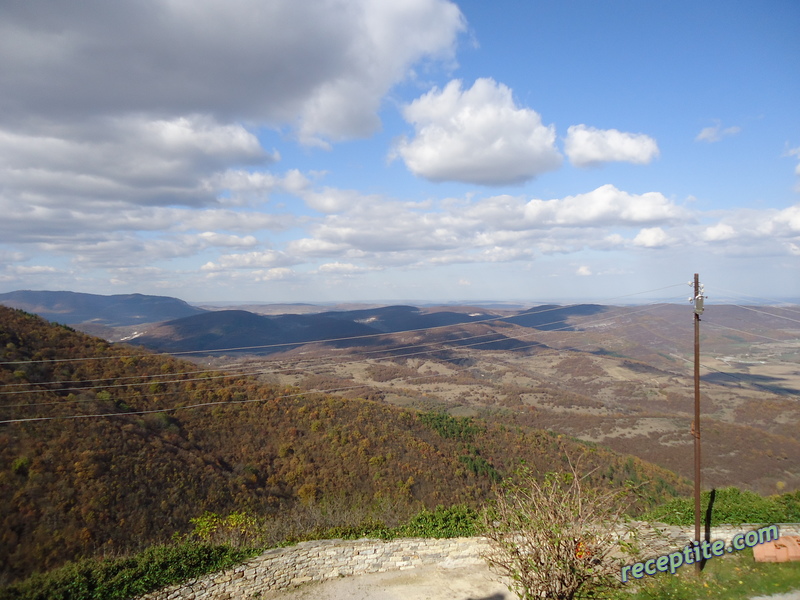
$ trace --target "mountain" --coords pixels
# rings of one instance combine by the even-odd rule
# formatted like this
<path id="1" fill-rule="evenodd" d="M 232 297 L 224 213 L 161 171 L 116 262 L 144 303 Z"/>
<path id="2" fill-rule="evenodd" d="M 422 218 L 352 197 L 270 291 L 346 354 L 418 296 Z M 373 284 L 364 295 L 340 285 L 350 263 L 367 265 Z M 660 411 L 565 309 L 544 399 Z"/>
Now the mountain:
<path id="1" fill-rule="evenodd" d="M 83 556 L 119 555 L 191 530 L 190 520 L 208 511 L 224 514 L 243 509 L 259 515 L 280 515 L 291 523 L 295 509 L 322 512 L 338 505 L 331 518 L 345 522 L 380 502 L 393 511 L 463 502 L 474 506 L 490 496 L 493 481 L 524 461 L 538 473 L 563 469 L 565 455 L 582 456 L 581 467 L 594 472 L 595 482 L 617 486 L 629 480 L 646 481 L 641 494 L 652 503 L 689 490 L 687 483 L 670 472 L 634 458 L 525 425 L 512 414 L 499 413 L 485 420 L 421 412 L 357 398 L 347 399 L 306 392 L 288 385 L 268 385 L 251 376 L 201 370 L 198 365 L 128 347 L 119 347 L 20 311 L 0 307 L 0 507 L 0 585 Z M 250 319 L 247 312 L 221 318 Z"/>
<path id="2" fill-rule="evenodd" d="M 244 348 L 253 353 L 266 353 L 288 349 L 291 345 L 324 339 L 366 336 L 377 333 L 376 329 L 357 322 L 320 315 L 294 315 L 264 316 L 240 310 L 223 310 L 196 315 L 159 324 L 148 329 L 142 334 L 130 339 L 131 343 L 166 352 L 195 351 L 207 351 L 223 348 Z"/>
<path id="3" fill-rule="evenodd" d="M 70 325 L 89 323 L 113 327 L 158 322 L 200 314 L 207 311 L 196 308 L 177 298 L 137 294 L 115 295 L 110 296 L 63 291 L 38 291 L 24 290 L 0 294 L 0 304 L 37 314 L 49 320 Z"/>
<path id="4" fill-rule="evenodd" d="M 426 307 L 395 305 L 374 308 L 325 312 L 314 314 L 257 315 L 246 311 L 236 310 L 215 311 L 165 322 L 130 337 L 126 341 L 161 351 L 174 352 L 231 348 L 247 348 L 249 353 L 265 354 L 291 349 L 293 345 L 335 339 L 334 347 L 372 346 L 391 342 L 376 339 L 380 334 L 422 330 L 427 330 L 426 335 L 439 336 L 436 328 L 448 326 L 466 326 L 469 330 L 453 329 L 442 333 L 440 337 L 456 343 L 459 335 L 467 335 L 477 327 L 482 327 L 482 332 L 494 332 L 495 339 L 492 345 L 483 348 L 509 349 L 521 344 L 504 336 L 498 329 L 512 323 L 524 328 L 536 328 L 544 330 L 575 330 L 567 323 L 568 319 L 601 313 L 609 308 L 595 305 L 581 305 L 568 307 L 548 306 L 537 307 L 518 313 L 503 314 L 478 308 Z"/>

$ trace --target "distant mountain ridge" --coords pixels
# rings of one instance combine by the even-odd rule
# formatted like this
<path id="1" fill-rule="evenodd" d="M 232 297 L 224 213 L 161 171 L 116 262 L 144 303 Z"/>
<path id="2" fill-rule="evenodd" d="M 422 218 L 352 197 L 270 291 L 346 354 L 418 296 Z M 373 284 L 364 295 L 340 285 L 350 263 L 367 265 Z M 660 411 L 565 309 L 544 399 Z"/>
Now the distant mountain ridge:
<path id="1" fill-rule="evenodd" d="M 506 323 L 537 329 L 574 331 L 567 323 L 570 317 L 588 316 L 606 311 L 607 307 L 591 304 L 571 306 L 542 305 L 517 312 L 468 307 L 395 305 L 297 314 L 261 314 L 252 306 L 219 310 L 207 310 L 193 306 L 178 298 L 137 294 L 107 296 L 66 291 L 26 291 L 0 294 L 0 304 L 34 313 L 49 320 L 77 327 L 91 334 L 97 334 L 115 341 L 125 341 L 164 352 L 203 351 L 231 348 L 251 348 L 261 354 L 290 349 L 292 345 L 334 340 L 337 347 L 373 345 L 377 340 L 370 336 L 476 323 L 502 317 Z M 519 344 L 498 332 L 493 347 L 507 349 Z"/>
<path id="2" fill-rule="evenodd" d="M 528 328 L 574 331 L 567 323 L 570 317 L 591 315 L 603 312 L 608 308 L 596 305 L 582 305 L 563 307 L 549 305 L 530 309 L 517 313 L 502 314 L 477 308 L 473 311 L 431 307 L 423 308 L 404 305 L 396 305 L 373 308 L 306 314 L 260 315 L 240 310 L 214 311 L 161 323 L 125 340 L 163 352 L 208 351 L 220 349 L 251 348 L 261 353 L 283 350 L 294 344 L 298 344 L 334 340 L 337 347 L 366 346 L 376 343 L 378 335 L 484 322 L 502 318 L 504 322 Z M 521 343 L 508 339 L 498 330 L 493 348 L 508 348 Z M 458 345 L 458 337 L 451 342 Z"/>
<path id="3" fill-rule="evenodd" d="M 352 342 L 363 346 L 369 343 L 368 336 L 434 326 L 475 321 L 476 317 L 458 313 L 441 313 L 423 314 L 418 308 L 409 306 L 391 306 L 382 308 L 300 315 L 294 314 L 267 316 L 240 310 L 215 311 L 161 323 L 129 341 L 161 351 L 210 350 L 225 348 L 242 348 L 260 346 L 267 353 L 274 344 L 276 350 L 283 350 L 288 345 L 335 339 L 342 340 L 342 345 L 348 345 L 348 338 L 358 338 Z"/>
<path id="4" fill-rule="evenodd" d="M 64 291 L 43 291 L 21 290 L 0 295 L 0 304 L 36 314 L 50 320 L 69 325 L 74 325 L 88 322 L 113 327 L 158 322 L 201 314 L 208 311 L 192 306 L 182 300 L 172 297 L 135 294 L 103 295 Z"/>

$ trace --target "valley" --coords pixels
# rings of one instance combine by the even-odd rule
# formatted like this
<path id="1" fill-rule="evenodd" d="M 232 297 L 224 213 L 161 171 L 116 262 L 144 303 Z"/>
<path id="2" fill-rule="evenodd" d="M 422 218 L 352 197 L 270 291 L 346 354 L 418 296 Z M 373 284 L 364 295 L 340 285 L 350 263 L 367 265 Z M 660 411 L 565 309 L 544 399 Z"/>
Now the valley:
<path id="1" fill-rule="evenodd" d="M 444 410 L 455 416 L 477 415 L 498 419 L 510 414 L 534 427 L 547 429 L 638 456 L 692 479 L 693 475 L 693 354 L 691 322 L 686 308 L 665 305 L 646 311 L 634 308 L 611 308 L 601 316 L 573 316 L 556 331 L 544 331 L 505 323 L 465 325 L 443 331 L 409 333 L 359 348 L 335 348 L 328 344 L 306 345 L 265 359 L 260 357 L 207 359 L 217 367 L 265 371 L 261 378 L 274 383 L 354 397 L 378 398 L 385 403 L 422 410 Z M 795 433 L 800 420 L 800 344 L 797 331 L 775 326 L 779 319 L 766 315 L 748 341 L 742 334 L 727 334 L 743 316 L 727 306 L 709 310 L 701 343 L 701 423 L 704 487 L 740 486 L 765 494 L 800 489 L 800 444 Z M 684 312 L 684 326 L 679 325 L 677 308 Z M 499 345 L 510 349 L 488 349 Z"/>
<path id="2" fill-rule="evenodd" d="M 299 531 L 375 518 L 392 524 L 422 508 L 461 503 L 478 506 L 498 479 L 524 462 L 540 472 L 562 469 L 566 456 L 585 456 L 599 484 L 616 486 L 639 481 L 644 507 L 690 491 L 693 460 L 692 308 L 665 303 L 640 306 L 407 306 L 352 307 L 348 310 L 271 314 L 271 310 L 206 310 L 168 321 L 142 322 L 141 305 L 159 306 L 134 294 L 127 316 L 101 326 L 106 340 L 0 306 L 0 501 L 4 507 L 0 580 L 9 581 L 74 558 L 128 552 L 187 533 L 192 519 L 208 511 L 224 514 L 243 509 L 270 519 L 275 543 Z M 798 307 L 707 306 L 701 325 L 703 488 L 735 486 L 768 495 L 800 490 L 800 445 L 796 433 L 800 418 L 800 330 L 795 325 Z M 90 329 L 98 323 L 79 321 L 73 327 Z"/>

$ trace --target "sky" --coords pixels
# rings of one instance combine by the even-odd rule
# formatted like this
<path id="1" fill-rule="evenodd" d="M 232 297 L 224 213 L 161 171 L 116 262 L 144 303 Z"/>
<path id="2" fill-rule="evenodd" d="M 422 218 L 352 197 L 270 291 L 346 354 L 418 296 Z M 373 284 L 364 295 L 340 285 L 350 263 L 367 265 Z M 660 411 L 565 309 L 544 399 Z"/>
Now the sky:
<path id="1" fill-rule="evenodd" d="M 38 288 L 106 294 L 142 293 L 175 296 L 191 302 L 553 301 L 604 300 L 687 282 L 698 272 L 709 296 L 800 299 L 800 4 L 795 0 L 727 0 L 643 2 L 639 0 L 402 0 L 87 0 L 81 3 L 0 1 L 0 292 Z M 637 297 L 686 296 L 689 290 L 674 288 Z"/>

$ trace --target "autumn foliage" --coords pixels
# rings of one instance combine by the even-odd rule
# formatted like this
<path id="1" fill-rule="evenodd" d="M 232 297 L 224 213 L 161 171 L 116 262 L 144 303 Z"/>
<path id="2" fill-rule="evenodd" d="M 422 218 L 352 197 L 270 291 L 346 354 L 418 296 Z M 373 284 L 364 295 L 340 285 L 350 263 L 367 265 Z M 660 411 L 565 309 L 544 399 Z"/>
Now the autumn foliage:
<path id="1" fill-rule="evenodd" d="M 405 514 L 442 505 L 477 506 L 490 496 L 493 481 L 516 468 L 523 459 L 537 473 L 564 469 L 563 453 L 586 454 L 585 464 L 606 484 L 617 485 L 631 478 L 653 481 L 647 488 L 653 503 L 687 489 L 676 476 L 652 465 L 517 423 L 512 416 L 456 422 L 360 398 L 346 399 L 267 385 L 253 377 L 205 371 L 196 364 L 125 347 L 117 347 L 25 313 L 0 307 L 0 422 L 0 584 L 55 567 L 69 560 L 92 556 L 117 556 L 189 533 L 192 520 L 208 513 L 229 515 L 237 511 L 259 516 L 286 514 L 295 507 L 314 507 L 339 497 L 342 512 L 382 504 Z M 348 519 L 329 514 L 328 524 Z"/>

